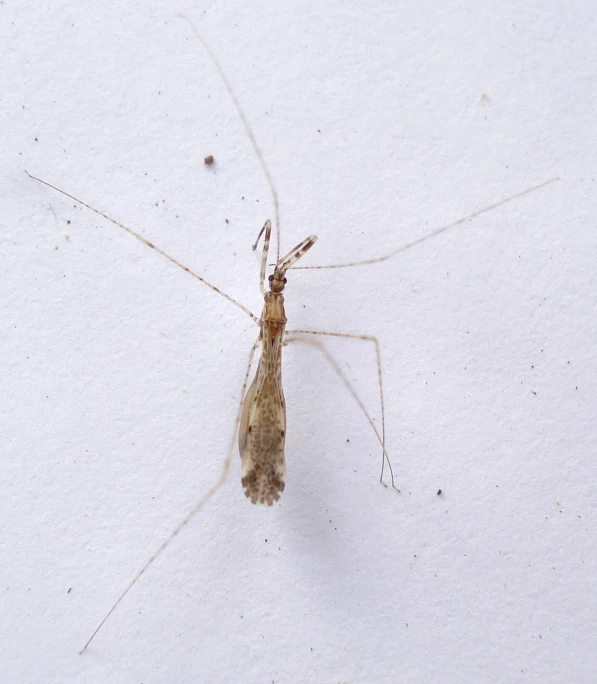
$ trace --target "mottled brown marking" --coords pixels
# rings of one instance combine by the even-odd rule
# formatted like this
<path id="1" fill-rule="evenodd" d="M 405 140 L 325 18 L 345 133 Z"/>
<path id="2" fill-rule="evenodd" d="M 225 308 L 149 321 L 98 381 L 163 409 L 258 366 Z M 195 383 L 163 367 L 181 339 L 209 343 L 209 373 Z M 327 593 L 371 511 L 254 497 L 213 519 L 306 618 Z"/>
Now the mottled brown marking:
<path id="1" fill-rule="evenodd" d="M 253 504 L 264 504 L 270 506 L 279 499 L 285 487 L 284 481 L 277 476 L 273 469 L 265 469 L 261 471 L 255 469 L 243 477 L 241 481 L 245 494 Z"/>
<path id="2" fill-rule="evenodd" d="M 255 377 L 243 401 L 239 430 L 239 448 L 242 464 L 242 483 L 245 494 L 252 502 L 271 505 L 278 500 L 284 488 L 285 468 L 284 452 L 286 419 L 284 398 L 281 379 L 281 358 L 286 320 L 283 295 L 273 289 L 265 294 L 265 302 L 262 315 L 261 340 L 262 351 Z M 271 278 L 270 285 L 283 282 L 277 278 Z M 266 242 L 270 238 L 266 233 Z"/>

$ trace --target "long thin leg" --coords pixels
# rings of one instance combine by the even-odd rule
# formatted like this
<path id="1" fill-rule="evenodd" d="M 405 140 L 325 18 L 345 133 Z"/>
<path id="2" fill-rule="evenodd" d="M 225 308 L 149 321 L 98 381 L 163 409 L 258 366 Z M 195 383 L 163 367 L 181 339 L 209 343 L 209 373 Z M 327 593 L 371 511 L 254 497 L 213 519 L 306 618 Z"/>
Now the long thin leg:
<path id="1" fill-rule="evenodd" d="M 477 217 L 482 214 L 535 191 L 553 182 L 560 180 L 557 176 L 538 185 L 532 187 L 487 206 L 468 215 L 454 222 L 440 228 L 392 251 L 382 256 L 365 260 L 327 265 L 303 266 L 298 266 L 292 267 L 294 270 L 344 268 L 355 266 L 365 265 L 382 262 L 427 240 Z"/>
<path id="2" fill-rule="evenodd" d="M 260 239 L 265 231 L 264 244 L 262 254 L 260 270 L 260 286 L 261 294 L 265 296 L 266 292 L 266 289 L 264 285 L 267 266 L 267 260 L 271 237 L 271 222 L 268 218 L 260 231 L 256 240 L 252 247 L 253 251 L 255 251 L 258 245 Z"/>
<path id="3" fill-rule="evenodd" d="M 121 602 L 139 580 L 146 571 L 170 544 L 181 531 L 201 509 L 216 493 L 223 485 L 229 473 L 236 436 L 239 424 L 244 396 L 255 352 L 261 341 L 259 337 L 250 351 L 247 369 L 243 383 L 239 405 L 232 437 L 225 462 L 218 480 L 186 516 L 150 558 L 129 584 L 99 624 L 80 652 L 81 655 L 87 648 L 96 635 Z"/>
<path id="4" fill-rule="evenodd" d="M 193 271 L 152 243 L 135 231 L 116 220 L 110 217 L 98 209 L 90 205 L 73 195 L 44 180 L 40 179 L 25 171 L 30 178 L 40 183 L 45 185 L 80 204 L 128 233 L 147 246 L 154 250 L 166 259 L 186 272 L 242 310 L 246 314 L 256 323 L 259 324 L 259 319 L 245 306 Z"/>
<path id="5" fill-rule="evenodd" d="M 349 381 L 335 360 L 326 348 L 320 343 L 313 340 L 309 341 L 298 337 L 286 338 L 289 342 L 294 341 L 309 342 L 317 347 L 327 359 L 360 407 L 375 433 L 382 447 L 382 458 L 380 482 L 385 485 L 383 479 L 385 464 L 387 462 L 391 477 L 391 486 L 395 489 L 393 470 L 385 445 L 385 410 L 380 349 L 378 339 L 372 336 L 306 330 L 288 330 L 287 336 L 299 335 L 326 336 L 360 340 L 373 342 L 375 346 L 379 385 L 382 423 L 382 435 L 380 436 L 378 431 L 364 405 Z"/>

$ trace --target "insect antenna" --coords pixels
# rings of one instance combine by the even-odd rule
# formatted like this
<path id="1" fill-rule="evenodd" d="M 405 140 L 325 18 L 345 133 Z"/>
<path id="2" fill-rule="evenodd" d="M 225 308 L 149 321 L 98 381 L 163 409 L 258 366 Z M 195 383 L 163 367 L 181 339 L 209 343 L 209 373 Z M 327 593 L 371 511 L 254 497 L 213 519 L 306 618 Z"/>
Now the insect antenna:
<path id="1" fill-rule="evenodd" d="M 417 245 L 454 228 L 483 214 L 512 201 L 540 189 L 553 182 L 561 180 L 559 177 L 554 177 L 538 185 L 528 188 L 523 191 L 513 195 L 487 206 L 423 236 L 384 255 L 364 260 L 326 265 L 293 266 L 293 270 L 345 268 L 356 266 L 366 265 L 383 262 L 398 254 L 408 250 Z"/>
<path id="2" fill-rule="evenodd" d="M 176 15 L 187 22 L 197 38 L 201 43 L 208 54 L 219 73 L 222 80 L 232 100 L 249 138 L 271 190 L 275 211 L 275 223 L 277 250 L 276 248 L 277 261 L 279 261 L 280 247 L 280 213 L 278 195 L 273 180 L 262 153 L 258 144 L 242 107 L 232 88 L 227 76 L 209 45 L 199 32 L 190 18 L 183 13 Z"/>

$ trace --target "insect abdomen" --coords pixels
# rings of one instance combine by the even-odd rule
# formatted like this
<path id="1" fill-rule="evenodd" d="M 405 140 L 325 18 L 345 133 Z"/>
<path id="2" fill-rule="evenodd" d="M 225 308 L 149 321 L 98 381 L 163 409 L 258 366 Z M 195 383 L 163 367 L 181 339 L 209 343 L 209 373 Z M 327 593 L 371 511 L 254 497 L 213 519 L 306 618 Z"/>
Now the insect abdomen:
<path id="1" fill-rule="evenodd" d="M 285 486 L 285 465 L 284 450 L 286 425 L 284 399 L 280 387 L 268 387 L 269 382 L 259 383 L 259 372 L 246 397 L 239 434 L 239 447 L 242 463 L 242 477 L 241 482 L 246 496 L 254 503 L 271 505 L 278 500 Z"/>

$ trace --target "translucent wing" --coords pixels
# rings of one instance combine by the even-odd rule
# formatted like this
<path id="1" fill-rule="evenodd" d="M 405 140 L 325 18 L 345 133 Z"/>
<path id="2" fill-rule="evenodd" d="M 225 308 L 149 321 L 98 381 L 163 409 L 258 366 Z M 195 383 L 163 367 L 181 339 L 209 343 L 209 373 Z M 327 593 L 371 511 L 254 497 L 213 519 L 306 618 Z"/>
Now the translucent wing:
<path id="1" fill-rule="evenodd" d="M 239 429 L 239 448 L 242 464 L 242 483 L 246 496 L 254 503 L 271 505 L 278 500 L 285 486 L 285 464 L 284 451 L 286 427 L 286 413 L 284 396 L 281 381 L 281 355 L 283 332 L 282 326 L 272 338 L 269 332 L 269 328 L 266 324 L 262 330 L 262 352 L 255 378 L 248 391 L 243 403 Z"/>

